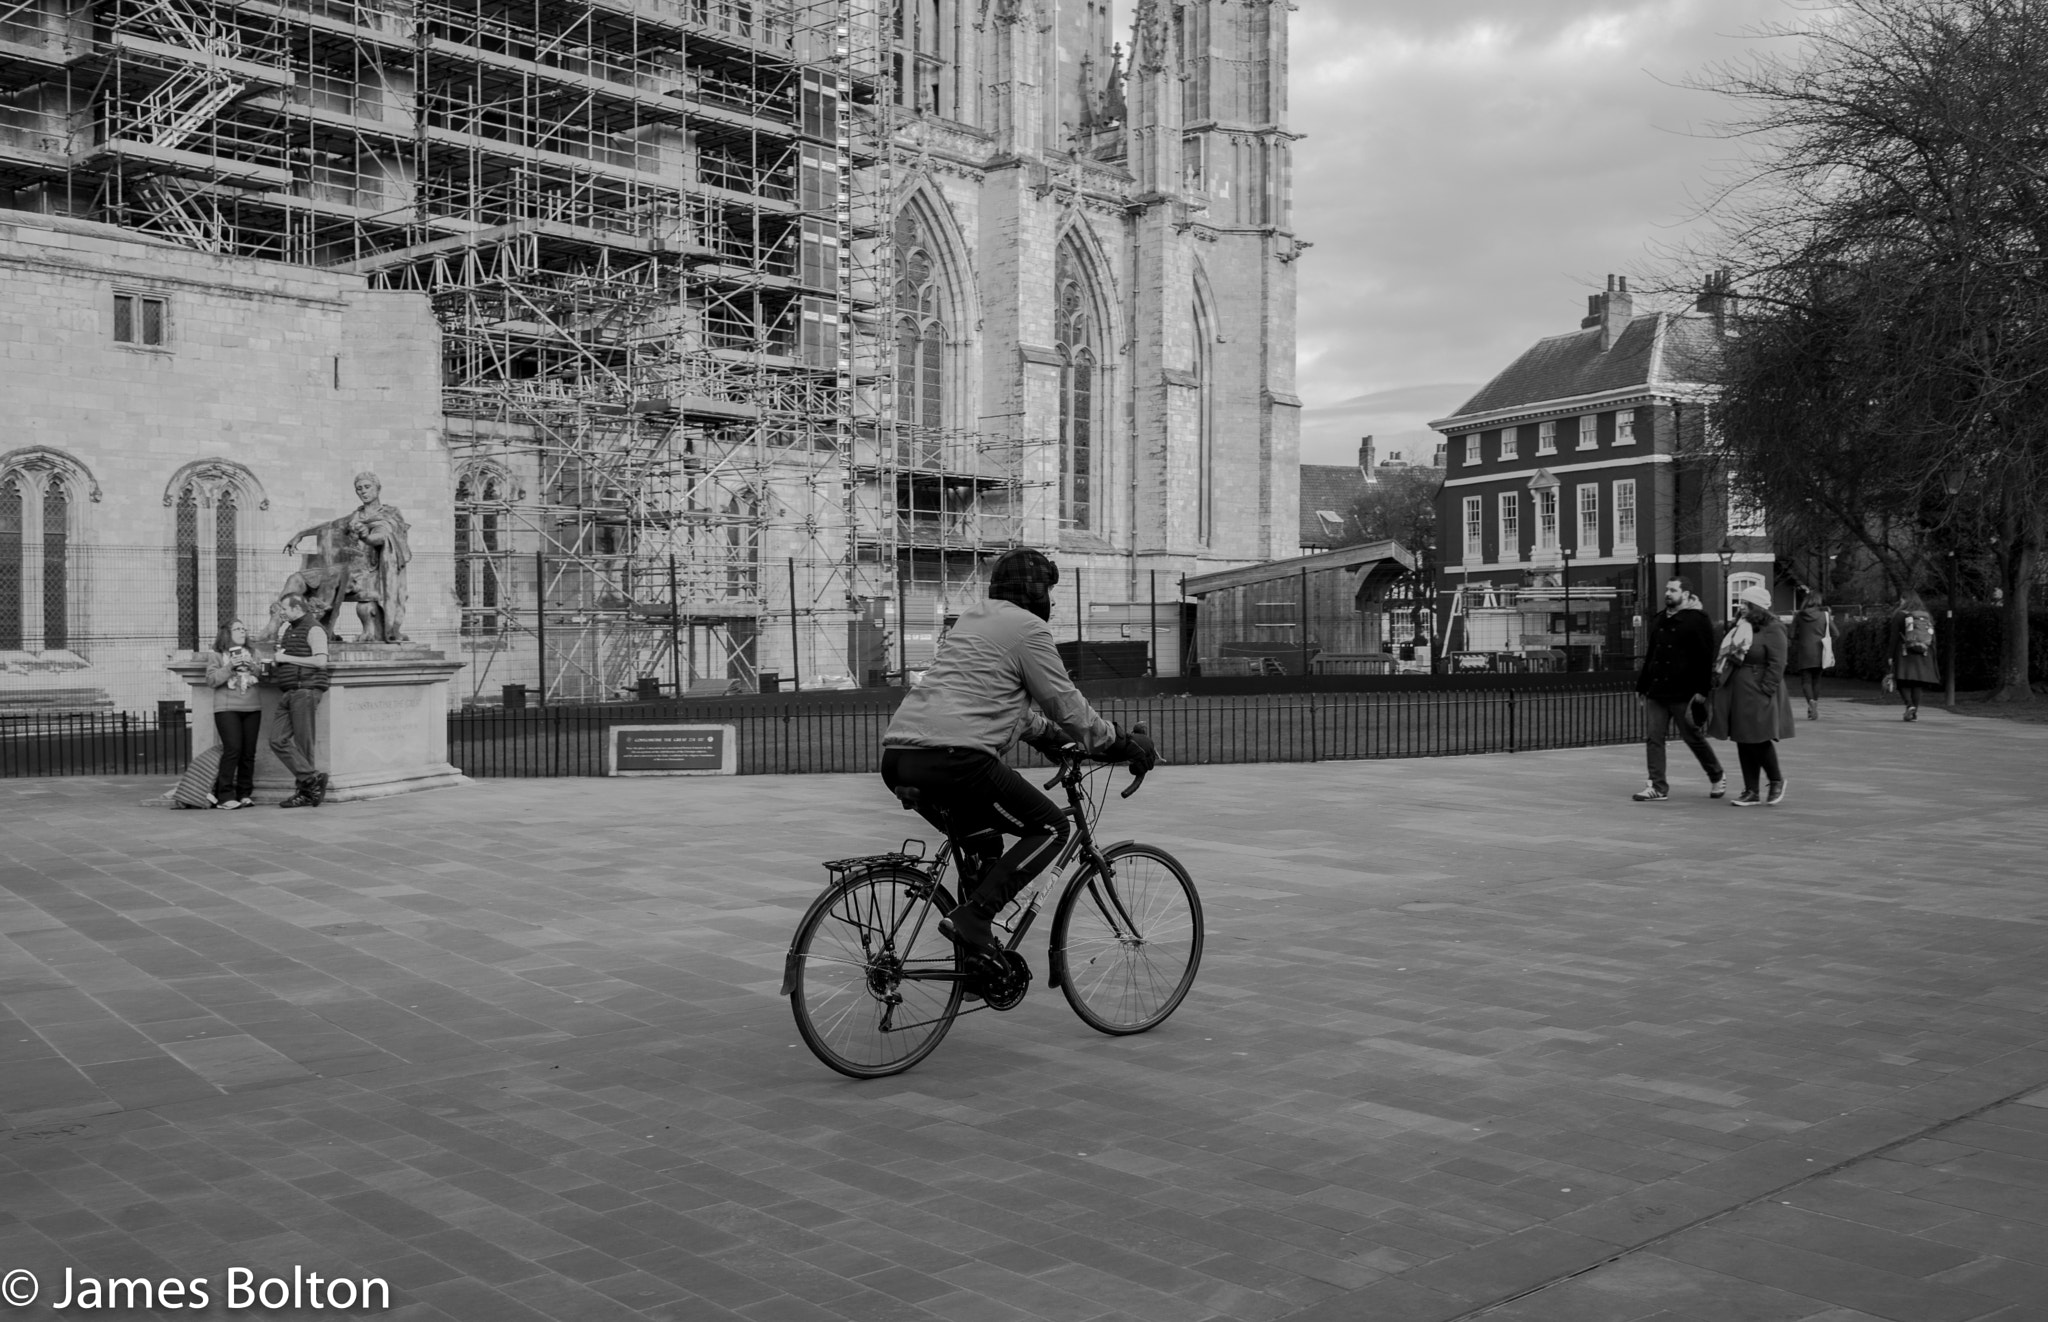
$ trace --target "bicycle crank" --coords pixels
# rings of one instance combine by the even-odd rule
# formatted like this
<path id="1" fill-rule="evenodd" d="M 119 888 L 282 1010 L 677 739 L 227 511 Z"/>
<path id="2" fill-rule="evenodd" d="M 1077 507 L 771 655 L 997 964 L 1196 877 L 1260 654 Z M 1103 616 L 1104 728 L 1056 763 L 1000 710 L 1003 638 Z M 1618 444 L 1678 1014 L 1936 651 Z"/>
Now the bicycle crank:
<path id="1" fill-rule="evenodd" d="M 1031 980 L 1030 968 L 1023 956 L 1015 951 L 1004 951 L 1000 953 L 979 953 L 975 961 L 975 972 L 968 984 L 968 989 L 979 994 L 989 1008 L 999 1011 L 1011 1010 L 1024 999 Z"/>

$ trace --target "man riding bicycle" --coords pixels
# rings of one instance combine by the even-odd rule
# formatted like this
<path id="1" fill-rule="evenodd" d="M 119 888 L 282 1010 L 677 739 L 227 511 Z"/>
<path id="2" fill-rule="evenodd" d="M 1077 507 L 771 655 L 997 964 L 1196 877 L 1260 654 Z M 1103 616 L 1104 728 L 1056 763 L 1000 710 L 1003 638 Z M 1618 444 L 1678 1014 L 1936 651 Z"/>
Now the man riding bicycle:
<path id="1" fill-rule="evenodd" d="M 1069 817 L 1030 781 L 1001 762 L 1001 755 L 1020 738 L 1049 756 L 1070 741 L 1102 761 L 1125 761 L 1142 774 L 1156 763 L 1156 749 L 1141 730 L 1122 731 L 1096 714 L 1067 676 L 1048 624 L 1058 567 L 1040 551 L 1016 548 L 992 565 L 987 600 L 966 609 L 943 641 L 922 683 L 907 694 L 885 734 L 881 773 L 887 785 L 942 832 L 949 829 L 962 850 L 962 902 L 939 924 L 942 932 L 967 951 L 999 952 L 991 920 L 1063 851 L 1070 833 Z M 1004 833 L 1020 837 L 1006 854 L 1001 847 Z"/>

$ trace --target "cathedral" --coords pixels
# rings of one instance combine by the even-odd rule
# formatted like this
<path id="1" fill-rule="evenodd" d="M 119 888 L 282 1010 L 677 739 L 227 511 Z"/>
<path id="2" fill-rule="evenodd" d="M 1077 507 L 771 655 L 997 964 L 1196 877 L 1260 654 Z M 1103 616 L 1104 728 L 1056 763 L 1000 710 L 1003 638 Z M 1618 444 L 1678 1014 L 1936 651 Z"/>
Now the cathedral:
<path id="1" fill-rule="evenodd" d="M 1053 626 L 1062 637 L 1108 638 L 1177 617 L 1181 577 L 1293 553 L 1298 451 L 1287 78 L 1287 4 L 1269 0 L 1140 0 L 1126 32 L 1101 0 L 581 0 L 535 10 L 491 0 L 163 0 L 154 6 L 28 0 L 0 20 L 0 386 L 18 443 L 0 454 L 0 704 L 134 706 L 178 692 L 162 665 L 235 616 L 257 620 L 293 561 L 276 550 L 290 531 L 346 511 L 350 474 L 373 468 L 412 525 L 410 635 L 465 660 L 464 696 L 488 702 L 514 684 L 562 702 L 767 686 L 894 683 L 928 662 L 949 616 L 979 595 L 992 557 L 1017 544 L 1051 550 L 1065 572 Z"/>
<path id="2" fill-rule="evenodd" d="M 916 332 L 932 354 L 904 416 L 1026 438 L 1023 540 L 1054 549 L 1090 600 L 1137 602 L 1184 574 L 1293 554 L 1299 403 L 1294 394 L 1294 262 L 1301 250 L 1290 223 L 1291 135 L 1286 131 L 1287 5 L 1260 0 L 1143 0 L 1126 50 L 1113 38 L 1108 0 L 999 0 L 979 5 L 927 0 L 897 9 L 898 62 L 921 71 L 904 90 L 911 116 L 898 133 L 910 156 L 897 190 L 898 310 L 916 309 Z M 1080 598 L 1070 588 L 1059 603 L 1070 611 Z"/>

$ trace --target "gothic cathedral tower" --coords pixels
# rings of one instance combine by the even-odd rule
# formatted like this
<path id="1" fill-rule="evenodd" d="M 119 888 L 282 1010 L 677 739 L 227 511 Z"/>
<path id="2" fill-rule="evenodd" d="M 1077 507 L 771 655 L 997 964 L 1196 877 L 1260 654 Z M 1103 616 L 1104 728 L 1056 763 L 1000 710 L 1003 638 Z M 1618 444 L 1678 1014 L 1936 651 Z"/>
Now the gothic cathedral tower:
<path id="1" fill-rule="evenodd" d="M 1139 0 L 1128 52 L 1112 25 L 1113 0 L 891 0 L 894 90 L 894 421 L 909 468 L 893 480 L 896 541 L 867 550 L 860 582 L 883 616 L 900 615 L 901 665 L 928 659 L 944 617 L 980 596 L 989 558 L 1016 543 L 1051 548 L 1070 577 L 1057 598 L 1056 631 L 1070 637 L 1081 604 L 1172 602 L 1180 577 L 1295 553 L 1299 404 L 1294 394 L 1294 287 L 1286 97 L 1286 0 Z"/>

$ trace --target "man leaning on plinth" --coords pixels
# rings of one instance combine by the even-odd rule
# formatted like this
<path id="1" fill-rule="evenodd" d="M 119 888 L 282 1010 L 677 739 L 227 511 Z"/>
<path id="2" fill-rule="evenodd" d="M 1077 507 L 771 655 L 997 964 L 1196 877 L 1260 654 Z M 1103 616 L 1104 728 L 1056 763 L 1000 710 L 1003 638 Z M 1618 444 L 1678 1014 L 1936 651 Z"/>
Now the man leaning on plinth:
<path id="1" fill-rule="evenodd" d="M 1666 744 L 1673 722 L 1710 781 L 1710 797 L 1723 798 L 1727 787 L 1724 769 L 1702 731 L 1704 699 L 1711 691 L 1717 641 L 1714 628 L 1688 580 L 1675 576 L 1665 585 L 1664 608 L 1650 622 L 1648 643 L 1635 690 L 1642 696 L 1648 781 L 1632 798 L 1641 803 L 1668 799 Z"/>
<path id="2" fill-rule="evenodd" d="M 294 777 L 295 793 L 281 803 L 280 807 L 319 807 L 328 789 L 328 776 L 316 768 L 314 758 L 317 708 L 330 683 L 328 637 L 301 595 L 292 594 L 280 601 L 287 621 L 278 637 L 276 656 L 270 678 L 280 691 L 276 720 L 272 722 L 269 740 L 271 750 Z"/>

